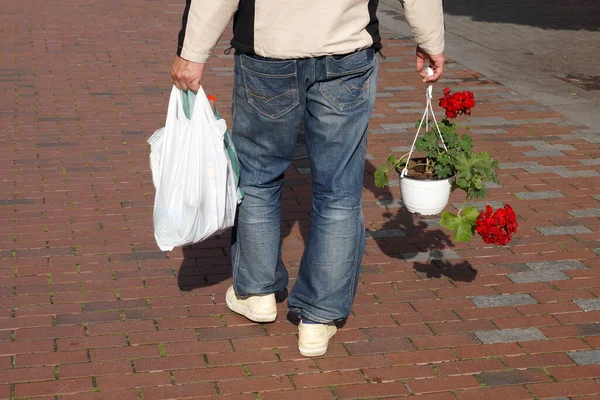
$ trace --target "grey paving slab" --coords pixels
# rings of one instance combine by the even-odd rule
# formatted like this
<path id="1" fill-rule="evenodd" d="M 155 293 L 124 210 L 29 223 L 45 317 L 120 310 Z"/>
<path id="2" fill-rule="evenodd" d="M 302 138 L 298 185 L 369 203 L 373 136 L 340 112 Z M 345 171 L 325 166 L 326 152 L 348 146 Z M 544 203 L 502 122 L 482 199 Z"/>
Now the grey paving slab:
<path id="1" fill-rule="evenodd" d="M 590 208 L 592 209 L 572 210 L 568 210 L 567 213 L 576 218 L 595 218 L 600 217 L 600 208 Z"/>
<path id="2" fill-rule="evenodd" d="M 551 199 L 554 198 L 565 198 L 564 194 L 561 191 L 555 190 L 551 191 L 527 192 L 521 192 L 515 193 L 515 196 L 520 199 L 525 200 Z"/>
<path id="3" fill-rule="evenodd" d="M 547 339 L 545 335 L 537 328 L 521 328 L 517 329 L 507 329 L 492 331 L 475 331 L 474 334 L 482 343 L 487 344 L 501 343 L 530 341 Z"/>
<path id="4" fill-rule="evenodd" d="M 573 361 L 579 365 L 589 365 L 600 364 L 600 350 L 588 350 L 584 351 L 569 352 L 568 355 Z"/>
<path id="5" fill-rule="evenodd" d="M 512 281 L 516 283 L 524 283 L 543 282 L 547 282 L 561 280 L 566 280 L 571 279 L 559 270 L 549 270 L 545 271 L 518 272 L 505 275 Z"/>
<path id="6" fill-rule="evenodd" d="M 599 311 L 600 309 L 600 298 L 589 298 L 587 299 L 578 299 L 573 301 L 583 310 L 586 311 Z"/>
<path id="7" fill-rule="evenodd" d="M 559 270 L 589 269 L 588 267 L 580 261 L 576 260 L 564 260 L 562 261 L 550 261 L 530 263 L 525 263 L 529 268 L 534 271 Z"/>
<path id="8" fill-rule="evenodd" d="M 544 227 L 536 228 L 540 233 L 547 236 L 554 235 L 582 234 L 589 233 L 594 233 L 590 229 L 582 225 L 570 225 L 568 226 Z"/>
<path id="9" fill-rule="evenodd" d="M 507 306 L 513 306 L 529 304 L 535 304 L 538 302 L 528 294 L 511 294 L 509 295 L 501 295 L 479 296 L 475 296 L 470 298 L 473 302 L 479 308 L 485 308 Z"/>

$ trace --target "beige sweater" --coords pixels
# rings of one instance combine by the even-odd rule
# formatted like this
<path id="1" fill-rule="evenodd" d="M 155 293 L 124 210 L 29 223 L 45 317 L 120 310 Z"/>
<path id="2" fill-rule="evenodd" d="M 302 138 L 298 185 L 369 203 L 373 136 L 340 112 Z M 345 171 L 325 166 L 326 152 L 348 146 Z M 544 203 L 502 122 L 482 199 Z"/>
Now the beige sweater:
<path id="1" fill-rule="evenodd" d="M 244 53 L 254 53 L 261 56 L 284 59 L 314 57 L 335 54 L 344 54 L 370 47 L 381 49 L 376 14 L 378 0 L 188 0 L 179 37 L 178 54 L 184 59 L 201 63 L 206 62 L 230 21 L 234 16 L 234 30 L 233 47 Z M 403 4 L 405 15 L 419 46 L 430 55 L 444 52 L 444 26 L 442 0 L 400 0 Z"/>

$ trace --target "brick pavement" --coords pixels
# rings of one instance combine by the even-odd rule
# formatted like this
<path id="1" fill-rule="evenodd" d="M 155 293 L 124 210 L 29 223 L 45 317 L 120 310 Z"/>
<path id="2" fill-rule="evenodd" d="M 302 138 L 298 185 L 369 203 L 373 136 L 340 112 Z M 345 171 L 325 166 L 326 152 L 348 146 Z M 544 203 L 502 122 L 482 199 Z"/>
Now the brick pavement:
<path id="1" fill-rule="evenodd" d="M 402 208 L 397 187 L 374 189 L 372 173 L 390 149 L 406 146 L 423 97 L 411 66 L 413 46 L 407 38 L 384 31 L 386 60 L 382 60 L 379 95 L 372 121 L 364 197 L 369 236 L 356 302 L 351 317 L 335 337 L 327 355 L 313 360 L 301 357 L 296 348 L 296 328 L 285 318 L 286 302 L 280 302 L 280 315 L 274 324 L 256 325 L 227 311 L 223 294 L 230 282 L 228 235 L 167 253 L 158 251 L 152 236 L 153 191 L 149 169 L 147 137 L 164 122 L 169 85 L 167 73 L 174 48 L 182 5 L 160 1 L 82 1 L 59 7 L 44 3 L 8 1 L 0 3 L 1 26 L 0 47 L 1 194 L 0 199 L 0 399 L 225 399 L 341 399 L 416 398 L 420 400 L 518 399 L 600 399 L 600 240 L 599 138 L 562 116 L 456 63 L 450 63 L 443 86 L 473 90 L 478 101 L 472 120 L 477 147 L 490 151 L 500 162 L 500 185 L 489 190 L 491 202 L 509 202 L 519 215 L 520 231 L 508 247 L 486 247 L 478 238 L 467 244 L 454 244 L 433 218 L 412 216 Z M 310 178 L 305 160 L 297 160 L 288 172 L 284 198 L 283 257 L 293 277 L 297 271 L 310 211 Z M 231 85 L 231 57 L 221 53 L 228 45 L 224 37 L 207 72 L 207 89 L 218 96 L 218 107 L 227 117 Z M 462 200 L 453 196 L 449 208 Z"/>

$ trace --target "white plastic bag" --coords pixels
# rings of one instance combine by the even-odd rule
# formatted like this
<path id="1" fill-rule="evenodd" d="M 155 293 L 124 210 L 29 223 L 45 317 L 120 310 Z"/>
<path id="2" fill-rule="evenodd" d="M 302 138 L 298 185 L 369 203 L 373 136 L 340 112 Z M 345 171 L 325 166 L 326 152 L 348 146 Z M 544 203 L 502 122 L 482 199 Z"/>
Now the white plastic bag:
<path id="1" fill-rule="evenodd" d="M 202 88 L 199 89 L 190 120 L 186 118 L 182 106 L 182 92 L 174 86 L 170 98 L 165 128 L 158 129 L 147 141 L 151 146 L 150 158 L 153 182 L 156 189 L 153 218 L 155 239 L 160 249 L 166 251 L 171 250 L 175 247 L 196 243 L 233 226 L 237 204 L 237 186 L 233 175 L 232 166 L 224 145 L 224 136 L 227 130 L 225 120 L 216 118 Z"/>

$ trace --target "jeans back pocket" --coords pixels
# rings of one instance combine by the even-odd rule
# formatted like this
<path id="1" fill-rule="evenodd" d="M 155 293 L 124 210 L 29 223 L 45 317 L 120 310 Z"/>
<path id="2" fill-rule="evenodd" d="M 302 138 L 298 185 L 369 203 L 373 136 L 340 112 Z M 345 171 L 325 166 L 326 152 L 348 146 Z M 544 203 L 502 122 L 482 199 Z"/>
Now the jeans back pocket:
<path id="1" fill-rule="evenodd" d="M 274 119 L 281 118 L 300 104 L 299 97 L 296 60 L 280 60 L 268 59 L 258 56 L 244 55 L 240 55 L 240 62 L 244 86 L 248 103 L 254 108 L 267 117 Z"/>
<path id="2" fill-rule="evenodd" d="M 376 60 L 376 56 L 373 49 L 367 49 L 346 55 L 337 55 L 327 56 L 325 60 L 326 75 L 327 77 L 326 81 L 320 83 L 319 89 L 322 95 L 341 111 L 345 111 L 359 106 L 369 99 L 370 95 L 370 79 L 373 73 Z"/>

